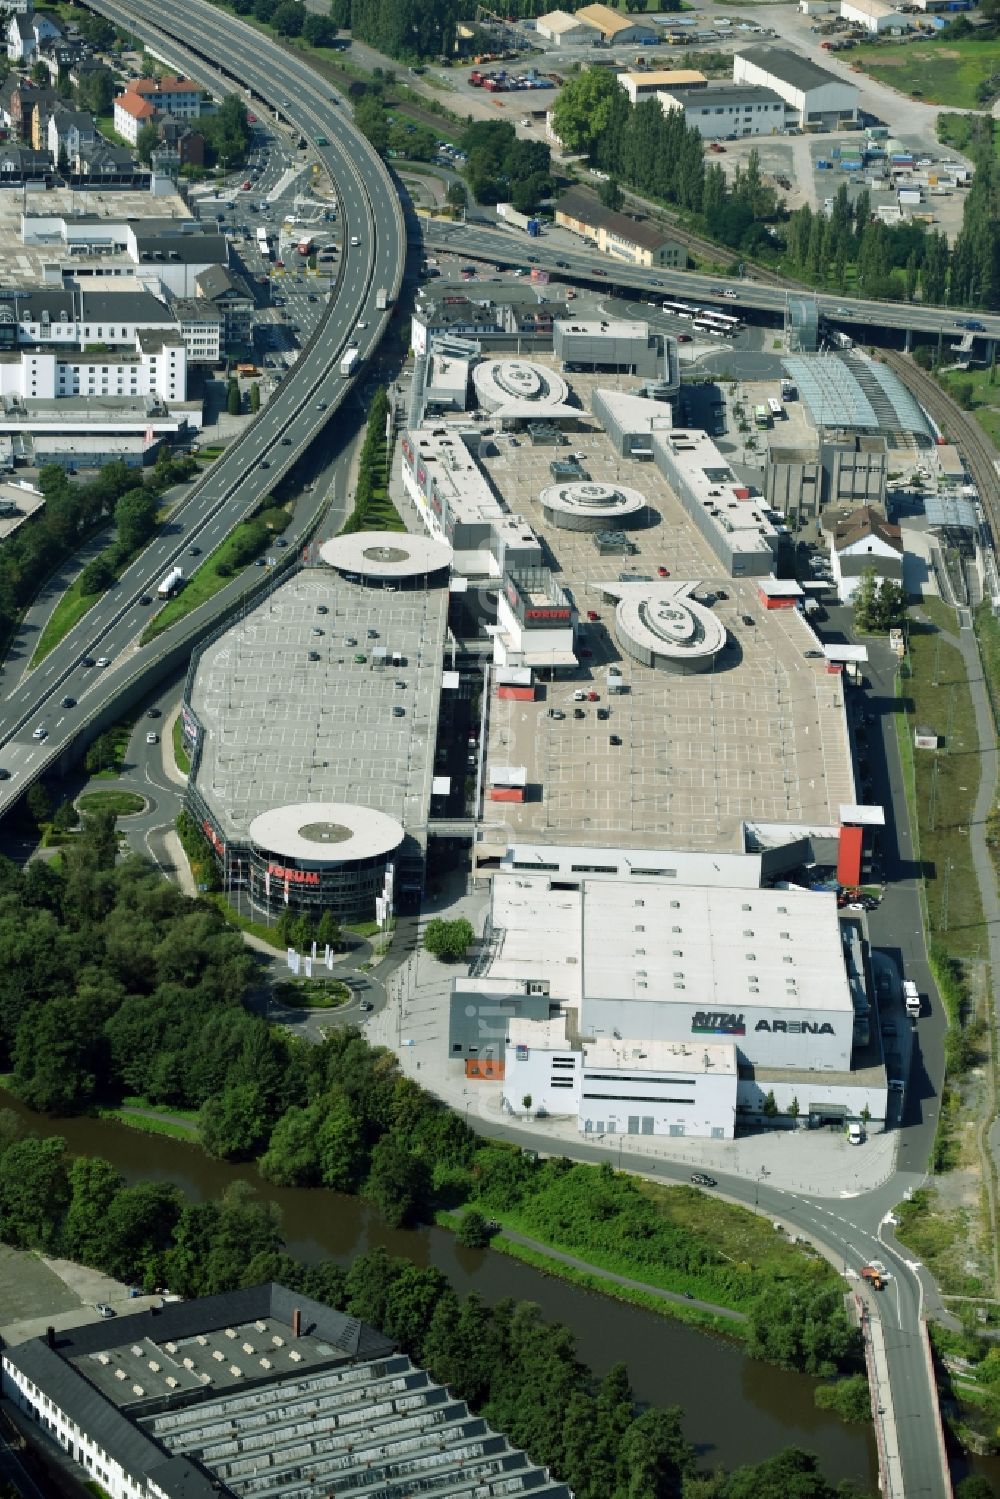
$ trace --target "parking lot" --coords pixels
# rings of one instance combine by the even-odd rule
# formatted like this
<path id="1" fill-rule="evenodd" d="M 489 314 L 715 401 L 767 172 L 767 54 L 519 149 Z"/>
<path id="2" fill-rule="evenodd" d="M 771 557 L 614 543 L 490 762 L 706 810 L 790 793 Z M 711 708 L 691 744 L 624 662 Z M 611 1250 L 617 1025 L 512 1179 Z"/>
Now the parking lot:
<path id="1" fill-rule="evenodd" d="M 351 586 L 331 570 L 310 569 L 297 575 L 207 649 L 196 676 L 191 703 L 206 730 L 197 786 L 231 836 L 244 835 L 251 819 L 267 809 L 307 801 L 358 803 L 392 815 L 410 831 L 425 826 L 429 801 L 448 594 L 445 589 L 395 592 Z"/>
<path id="2" fill-rule="evenodd" d="M 552 836 L 594 845 L 625 835 L 639 846 L 739 847 L 743 820 L 837 825 L 840 805 L 855 799 L 840 680 L 804 653 L 817 643 L 797 611 L 764 611 L 753 582 L 726 577 L 654 465 L 619 459 L 595 423 L 595 431 L 571 434 L 568 448 L 509 446 L 483 464 L 512 510 L 525 516 L 550 549 L 560 585 L 570 591 L 583 618 L 590 609 L 600 617 L 582 626 L 583 653 L 578 671 L 543 685 L 535 702 L 490 700 L 489 765 L 526 767 L 530 795 L 525 804 L 485 803 L 484 821 L 520 835 Z M 656 576 L 663 565 L 675 580 L 694 580 L 729 596 L 713 605 L 726 627 L 730 642 L 714 674 L 683 676 L 652 671 L 621 654 L 614 637 L 614 604 L 605 604 L 600 584 Z M 637 550 L 632 555 L 600 557 L 591 534 L 557 530 L 546 523 L 537 496 L 551 480 L 548 463 L 570 451 L 579 452 L 592 479 L 635 487 L 650 499 L 644 525 L 628 533 Z M 606 377 L 573 375 L 572 384 L 586 408 L 591 384 L 616 384 Z M 620 664 L 628 691 L 608 696 L 607 667 Z M 576 701 L 576 690 L 597 691 L 600 701 Z"/>

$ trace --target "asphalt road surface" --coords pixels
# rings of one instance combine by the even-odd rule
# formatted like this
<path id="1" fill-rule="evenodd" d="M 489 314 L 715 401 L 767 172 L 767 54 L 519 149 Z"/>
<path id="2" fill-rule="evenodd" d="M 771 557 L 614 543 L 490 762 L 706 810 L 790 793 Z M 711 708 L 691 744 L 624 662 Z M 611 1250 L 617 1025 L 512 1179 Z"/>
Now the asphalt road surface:
<path id="1" fill-rule="evenodd" d="M 314 140 L 321 134 L 330 145 L 315 148 L 336 184 L 344 243 L 339 280 L 320 326 L 265 409 L 199 483 L 139 559 L 39 667 L 13 689 L 0 714 L 0 765 L 9 775 L 0 784 L 0 814 L 71 744 L 84 720 L 114 698 L 133 677 L 152 672 L 186 622 L 140 650 L 136 642 L 150 614 L 142 596 L 151 596 L 172 564 L 191 570 L 192 546 L 207 556 L 243 516 L 252 510 L 308 447 L 355 384 L 340 375 L 340 358 L 354 336 L 363 361 L 376 349 L 389 315 L 375 311 L 375 292 L 382 287 L 397 293 L 406 251 L 400 203 L 384 166 L 350 124 L 342 105 L 304 64 L 201 0 L 189 0 L 180 15 L 168 21 L 172 34 L 220 59 L 261 97 L 273 103 L 294 130 Z M 164 16 L 154 5 L 106 3 L 96 7 L 125 26 L 153 31 Z M 215 70 L 183 54 L 177 60 L 202 82 L 220 89 Z M 108 661 L 105 667 L 83 665 L 84 659 Z M 72 708 L 61 707 L 64 696 L 75 700 Z M 355 334 L 359 320 L 368 326 Z M 294 543 L 295 523 L 287 535 Z"/>

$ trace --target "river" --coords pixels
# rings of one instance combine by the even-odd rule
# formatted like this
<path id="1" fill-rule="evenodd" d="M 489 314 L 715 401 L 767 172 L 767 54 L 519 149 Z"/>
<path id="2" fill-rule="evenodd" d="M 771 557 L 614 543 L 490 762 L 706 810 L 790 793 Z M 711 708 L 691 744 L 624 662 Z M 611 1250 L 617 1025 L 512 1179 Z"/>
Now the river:
<path id="1" fill-rule="evenodd" d="M 175 1182 L 192 1200 L 216 1197 L 239 1178 L 281 1208 L 288 1252 L 307 1261 L 331 1257 L 344 1265 L 363 1250 L 382 1244 L 392 1254 L 441 1269 L 461 1294 L 474 1289 L 491 1301 L 504 1297 L 540 1302 L 547 1317 L 572 1327 L 581 1358 L 600 1375 L 614 1362 L 625 1362 L 638 1401 L 684 1408 L 684 1429 L 704 1465 L 732 1467 L 761 1460 L 792 1444 L 817 1454 L 829 1479 L 851 1478 L 876 1492 L 877 1468 L 874 1440 L 869 1428 L 848 1427 L 813 1404 L 814 1380 L 749 1360 L 736 1345 L 554 1279 L 497 1252 L 464 1250 L 449 1231 L 433 1228 L 409 1231 L 390 1230 L 373 1209 L 356 1198 L 318 1190 L 276 1188 L 262 1179 L 252 1166 L 233 1166 L 206 1158 L 199 1149 L 166 1137 L 147 1135 L 113 1123 L 86 1118 L 55 1120 L 33 1114 L 0 1090 L 0 1105 L 14 1111 L 36 1134 L 64 1136 L 75 1153 L 104 1156 L 130 1181 L 145 1178 Z"/>

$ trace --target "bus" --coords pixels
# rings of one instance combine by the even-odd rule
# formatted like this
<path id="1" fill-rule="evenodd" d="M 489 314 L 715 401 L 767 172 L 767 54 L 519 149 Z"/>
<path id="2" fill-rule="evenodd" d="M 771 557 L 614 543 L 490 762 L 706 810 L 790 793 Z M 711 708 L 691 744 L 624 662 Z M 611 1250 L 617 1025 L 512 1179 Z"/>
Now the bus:
<path id="1" fill-rule="evenodd" d="M 775 421 L 783 417 L 784 413 L 781 402 L 776 397 L 770 397 L 767 401 L 768 408 L 771 416 Z"/>
<path id="2" fill-rule="evenodd" d="M 767 430 L 771 428 L 772 424 L 771 416 L 767 406 L 761 404 L 754 407 L 754 419 L 755 427 L 759 430 Z"/>
<path id="3" fill-rule="evenodd" d="M 259 226 L 256 231 L 256 239 L 257 247 L 263 258 L 270 259 L 272 254 L 267 229 L 263 226 Z"/>
<path id="4" fill-rule="evenodd" d="M 734 330 L 722 326 L 714 320 L 704 316 L 695 317 L 693 326 L 697 331 L 719 337 L 734 337 Z"/>
<path id="5" fill-rule="evenodd" d="M 727 332 L 735 333 L 741 330 L 743 326 L 741 319 L 712 308 L 705 308 L 700 310 L 702 317 Z"/>
<path id="6" fill-rule="evenodd" d="M 662 304 L 662 310 L 667 313 L 684 320 L 693 320 L 699 309 L 686 304 L 664 301 Z"/>

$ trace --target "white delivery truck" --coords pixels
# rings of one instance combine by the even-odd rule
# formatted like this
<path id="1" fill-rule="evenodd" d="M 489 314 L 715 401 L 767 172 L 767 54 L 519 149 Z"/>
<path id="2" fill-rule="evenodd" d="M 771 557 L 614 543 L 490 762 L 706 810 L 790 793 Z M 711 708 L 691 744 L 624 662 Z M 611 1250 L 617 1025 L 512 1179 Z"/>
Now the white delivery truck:
<path id="1" fill-rule="evenodd" d="M 347 377 L 353 374 L 360 360 L 360 353 L 357 348 L 347 349 L 342 359 L 340 369 L 341 375 Z"/>
<path id="2" fill-rule="evenodd" d="M 907 1015 L 915 1019 L 919 1017 L 921 1012 L 921 1001 L 919 992 L 915 983 L 911 980 L 903 980 L 903 997 Z"/>
<path id="3" fill-rule="evenodd" d="M 380 311 L 388 309 L 390 301 L 388 289 L 381 288 L 377 291 L 376 302 L 376 309 Z"/>
<path id="4" fill-rule="evenodd" d="M 158 586 L 158 596 L 163 599 L 169 599 L 179 590 L 183 583 L 184 577 L 183 570 L 178 566 L 174 566 L 166 575 Z"/>

